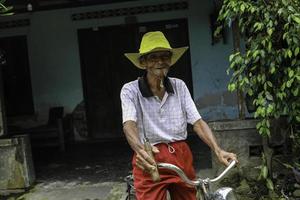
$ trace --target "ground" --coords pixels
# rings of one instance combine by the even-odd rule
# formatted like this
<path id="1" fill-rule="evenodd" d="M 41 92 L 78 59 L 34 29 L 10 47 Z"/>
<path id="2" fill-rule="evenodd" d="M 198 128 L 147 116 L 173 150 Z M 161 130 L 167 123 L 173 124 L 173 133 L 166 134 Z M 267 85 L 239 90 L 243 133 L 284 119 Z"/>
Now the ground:
<path id="1" fill-rule="evenodd" d="M 130 173 L 132 152 L 128 144 L 124 138 L 119 140 L 99 141 L 91 141 L 82 143 L 68 144 L 66 153 L 60 153 L 57 149 L 53 148 L 33 149 L 33 157 L 36 174 L 36 181 L 33 187 L 28 190 L 24 196 L 23 200 L 101 200 L 125 199 L 126 193 L 126 185 L 124 178 Z M 209 148 L 204 144 L 195 136 L 191 136 L 187 139 L 194 155 L 194 164 L 197 172 L 201 171 L 206 172 L 203 169 L 211 167 L 211 160 Z M 2 199 L 6 200 L 10 198 L 6 196 Z"/>

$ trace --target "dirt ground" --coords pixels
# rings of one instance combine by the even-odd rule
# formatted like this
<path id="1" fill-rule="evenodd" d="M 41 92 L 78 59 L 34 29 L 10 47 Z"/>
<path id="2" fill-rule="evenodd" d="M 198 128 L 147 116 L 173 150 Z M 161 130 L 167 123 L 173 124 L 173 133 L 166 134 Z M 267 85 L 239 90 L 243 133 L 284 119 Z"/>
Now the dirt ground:
<path id="1" fill-rule="evenodd" d="M 63 154 L 53 149 L 34 149 L 33 154 L 35 166 L 37 182 L 54 181 L 79 181 L 83 182 L 88 181 L 94 183 L 109 181 L 118 181 L 122 180 L 130 170 L 130 158 L 132 154 L 125 141 L 110 141 L 108 142 L 102 142 L 74 144 L 67 146 L 67 151 Z"/>
<path id="2" fill-rule="evenodd" d="M 124 179 L 131 172 L 131 158 L 133 153 L 125 139 L 102 141 L 93 141 L 70 144 L 67 145 L 66 152 L 61 154 L 57 148 L 46 148 L 32 149 L 33 158 L 36 176 L 36 180 L 34 185 L 26 194 L 26 200 L 40 200 L 41 196 L 46 197 L 51 197 L 47 199 L 64 199 L 68 198 L 73 200 L 74 198 L 65 195 L 72 195 L 81 200 L 89 197 L 89 199 L 106 199 L 112 193 L 119 194 L 118 199 L 126 193 L 126 184 Z M 189 137 L 187 141 L 194 155 L 194 165 L 197 172 L 201 171 L 205 173 L 205 169 L 211 167 L 211 158 L 209 148 L 195 135 Z M 20 195 L 11 195 L 1 199 L 7 200 L 10 197 Z M 28 193 L 33 193 L 28 198 Z M 81 194 L 85 198 L 80 198 Z"/>
<path id="3" fill-rule="evenodd" d="M 95 183 L 110 181 L 123 181 L 130 171 L 131 169 L 131 158 L 133 153 L 127 142 L 124 140 L 104 141 L 92 142 L 68 145 L 66 153 L 63 154 L 55 149 L 33 149 L 33 156 L 36 172 L 37 182 L 50 181 L 63 181 L 67 180 L 70 181 L 74 180 L 87 181 Z M 194 164 L 197 171 L 204 168 L 211 168 L 211 161 L 210 152 L 207 146 L 201 142 L 202 141 L 195 136 L 191 136 L 187 139 L 194 155 Z"/>

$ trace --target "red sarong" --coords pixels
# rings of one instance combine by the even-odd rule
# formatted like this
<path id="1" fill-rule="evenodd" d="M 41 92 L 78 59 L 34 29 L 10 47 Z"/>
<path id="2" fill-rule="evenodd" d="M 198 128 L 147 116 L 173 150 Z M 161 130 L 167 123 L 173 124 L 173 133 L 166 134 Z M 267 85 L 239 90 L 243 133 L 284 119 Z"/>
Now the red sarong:
<path id="1" fill-rule="evenodd" d="M 136 196 L 137 200 L 166 200 L 167 194 L 167 189 L 169 192 L 172 200 L 196 200 L 196 191 L 194 187 L 190 186 L 183 182 L 179 176 L 174 172 L 164 169 L 159 169 L 161 181 L 156 183 L 152 181 L 151 176 L 147 173 L 143 171 L 135 165 L 136 159 L 135 160 L 136 155 L 134 155 L 132 160 L 134 180 L 134 184 L 136 192 Z M 159 153 L 155 154 L 155 158 L 156 162 L 161 162 L 173 164 L 177 166 L 183 170 L 189 179 L 195 179 L 195 171 L 193 167 L 193 157 L 190 149 L 186 142 L 182 141 L 170 143 L 169 144 L 161 143 L 154 145 L 159 149 Z M 172 153 L 172 147 L 175 151 Z"/>

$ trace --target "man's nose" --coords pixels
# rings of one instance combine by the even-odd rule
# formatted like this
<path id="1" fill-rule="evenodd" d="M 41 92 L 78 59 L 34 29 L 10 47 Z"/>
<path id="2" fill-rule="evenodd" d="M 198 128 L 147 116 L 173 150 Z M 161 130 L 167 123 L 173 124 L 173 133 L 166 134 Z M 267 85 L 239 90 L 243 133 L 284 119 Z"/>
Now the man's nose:
<path id="1" fill-rule="evenodd" d="M 163 63 L 161 59 L 159 60 L 158 61 L 158 62 L 156 63 L 161 64 Z"/>
<path id="2" fill-rule="evenodd" d="M 158 63 L 163 63 L 163 58 L 162 57 L 158 57 L 157 60 Z"/>

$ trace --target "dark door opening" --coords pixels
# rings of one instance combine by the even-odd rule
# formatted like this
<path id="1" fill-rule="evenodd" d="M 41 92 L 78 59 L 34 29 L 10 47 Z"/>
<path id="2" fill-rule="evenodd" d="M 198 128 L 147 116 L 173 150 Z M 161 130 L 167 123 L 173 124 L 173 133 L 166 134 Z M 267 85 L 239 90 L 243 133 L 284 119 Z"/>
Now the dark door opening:
<path id="1" fill-rule="evenodd" d="M 173 47 L 189 46 L 187 19 L 177 19 L 175 20 L 161 21 L 117 26 L 101 27 L 94 29 L 82 29 L 78 30 L 78 37 L 80 53 L 84 99 L 86 108 L 88 125 L 89 137 L 104 139 L 113 138 L 118 138 L 123 137 L 121 123 L 121 109 L 119 93 L 124 83 L 134 80 L 145 72 L 134 67 L 125 57 L 123 53 L 130 52 L 137 52 L 139 48 L 139 44 L 142 36 L 145 32 L 158 30 L 163 31 Z M 188 51 L 171 70 L 169 76 L 179 78 L 185 81 L 191 92 L 193 91 L 192 84 L 192 80 L 190 56 Z"/>
<path id="2" fill-rule="evenodd" d="M 4 91 L 4 97 L 6 116 L 9 117 L 26 116 L 34 114 L 34 108 L 32 92 L 30 72 L 29 65 L 27 45 L 27 40 L 26 36 L 12 36 L 14 37 L 1 38 L 0 41 L 1 46 L 0 47 L 3 50 L 6 61 L 6 65 L 2 66 L 2 71 Z"/>

